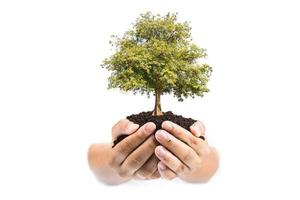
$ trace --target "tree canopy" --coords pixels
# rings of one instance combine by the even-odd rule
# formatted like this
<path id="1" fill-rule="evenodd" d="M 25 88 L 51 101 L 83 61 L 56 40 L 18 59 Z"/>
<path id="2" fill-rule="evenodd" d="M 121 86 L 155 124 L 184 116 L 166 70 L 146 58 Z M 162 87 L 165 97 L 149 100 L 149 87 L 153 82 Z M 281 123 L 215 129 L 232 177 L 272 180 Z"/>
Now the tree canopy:
<path id="1" fill-rule="evenodd" d="M 114 54 L 104 60 L 102 66 L 112 72 L 109 78 L 108 89 L 113 88 L 118 88 L 123 91 L 133 91 L 134 94 L 138 93 L 150 95 L 152 93 L 161 95 L 171 93 L 180 101 L 188 97 L 202 96 L 209 91 L 207 85 L 212 69 L 208 64 L 202 64 L 198 63 L 198 59 L 207 57 L 206 49 L 200 47 L 193 42 L 191 35 L 191 28 L 189 22 L 178 23 L 178 14 L 169 13 L 165 15 L 153 14 L 149 12 L 141 14 L 132 27 L 121 37 L 114 35 L 110 43 L 115 49 Z"/>

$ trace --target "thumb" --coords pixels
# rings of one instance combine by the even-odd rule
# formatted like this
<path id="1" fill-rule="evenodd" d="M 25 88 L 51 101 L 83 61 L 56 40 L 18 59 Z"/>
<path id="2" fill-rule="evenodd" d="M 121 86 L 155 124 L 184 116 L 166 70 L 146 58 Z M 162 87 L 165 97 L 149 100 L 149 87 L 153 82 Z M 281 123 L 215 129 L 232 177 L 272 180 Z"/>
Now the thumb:
<path id="1" fill-rule="evenodd" d="M 190 125 L 190 130 L 193 135 L 197 137 L 202 136 L 206 135 L 205 134 L 205 127 L 203 123 L 199 121 L 195 122 L 191 127 Z"/>
<path id="2" fill-rule="evenodd" d="M 112 135 L 112 139 L 115 140 L 118 136 L 123 135 L 129 135 L 135 132 L 139 127 L 139 125 L 132 122 L 128 120 L 124 120 L 122 121 L 120 122 L 122 123 L 117 124 L 116 127 L 113 127 Z"/>

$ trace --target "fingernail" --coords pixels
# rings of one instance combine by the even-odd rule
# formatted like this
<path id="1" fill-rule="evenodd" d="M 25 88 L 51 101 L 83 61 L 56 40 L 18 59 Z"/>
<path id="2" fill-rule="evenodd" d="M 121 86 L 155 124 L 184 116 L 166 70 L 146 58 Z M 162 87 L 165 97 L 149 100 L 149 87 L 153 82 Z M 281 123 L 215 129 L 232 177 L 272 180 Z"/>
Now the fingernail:
<path id="1" fill-rule="evenodd" d="M 154 135 L 156 136 L 158 140 L 162 141 L 163 140 L 167 140 L 168 141 L 169 140 L 169 136 L 167 132 L 163 130 L 158 130 L 160 131 L 156 131 L 158 132 Z"/>
<path id="2" fill-rule="evenodd" d="M 156 129 L 156 127 L 154 123 L 147 123 L 145 127 L 145 129 L 147 133 L 151 133 L 155 131 L 154 130 Z"/>
<path id="3" fill-rule="evenodd" d="M 201 127 L 199 123 L 195 123 L 195 127 L 200 131 L 201 131 Z"/>
<path id="4" fill-rule="evenodd" d="M 128 129 L 127 130 L 129 134 L 137 130 L 139 126 L 140 125 L 131 122 L 128 126 Z"/>
<path id="5" fill-rule="evenodd" d="M 196 136 L 199 137 L 201 134 L 201 128 L 197 122 L 193 124 L 192 127 L 194 130 Z"/>
<path id="6" fill-rule="evenodd" d="M 166 166 L 161 162 L 158 163 L 158 168 L 161 170 L 165 170 L 166 168 Z"/>
<path id="7" fill-rule="evenodd" d="M 196 131 L 198 138 L 201 134 L 201 127 L 198 122 L 197 124 L 196 122 L 195 128 L 197 129 L 197 133 Z"/>
<path id="8" fill-rule="evenodd" d="M 147 178 L 143 176 L 138 173 L 136 174 L 140 179 L 144 179 L 143 180 Z"/>
<path id="9" fill-rule="evenodd" d="M 166 130 L 170 130 L 169 131 L 173 129 L 173 126 L 171 122 L 168 121 L 164 121 L 166 122 L 163 122 L 163 126 Z"/>
<path id="10" fill-rule="evenodd" d="M 164 157 L 166 153 L 166 152 L 163 147 L 159 146 L 158 148 L 157 146 L 156 152 L 159 157 Z"/>

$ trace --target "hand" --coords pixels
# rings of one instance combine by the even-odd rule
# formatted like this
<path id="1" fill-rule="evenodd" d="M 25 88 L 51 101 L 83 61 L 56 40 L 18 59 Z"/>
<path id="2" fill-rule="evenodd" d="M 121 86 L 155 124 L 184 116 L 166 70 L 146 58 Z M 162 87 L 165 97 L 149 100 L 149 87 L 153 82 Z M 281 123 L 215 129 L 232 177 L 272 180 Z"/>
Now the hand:
<path id="1" fill-rule="evenodd" d="M 142 179 L 151 179 L 160 177 L 157 168 L 158 160 L 154 153 L 154 149 L 158 144 L 155 138 L 152 134 L 156 128 L 155 124 L 151 122 L 147 123 L 138 129 L 139 125 L 133 123 L 126 119 L 123 119 L 116 124 L 112 129 L 112 135 L 113 141 L 121 134 L 128 134 L 129 136 L 124 139 L 111 149 L 109 162 L 109 166 L 113 168 L 117 173 L 120 177 L 125 178 L 136 177 Z"/>
<path id="2" fill-rule="evenodd" d="M 218 163 L 218 159 L 215 153 L 216 152 L 209 147 L 207 142 L 195 136 L 205 135 L 205 130 L 204 125 L 199 121 L 194 124 L 191 128 L 192 133 L 174 123 L 169 121 L 165 121 L 162 125 L 163 130 L 158 130 L 155 134 L 156 139 L 161 145 L 156 147 L 155 152 L 160 161 L 158 164 L 158 168 L 160 175 L 164 178 L 171 180 L 177 176 L 184 180 L 192 182 L 200 182 L 207 181 L 213 175 L 217 168 Z M 212 150 L 214 153 L 211 153 Z"/>

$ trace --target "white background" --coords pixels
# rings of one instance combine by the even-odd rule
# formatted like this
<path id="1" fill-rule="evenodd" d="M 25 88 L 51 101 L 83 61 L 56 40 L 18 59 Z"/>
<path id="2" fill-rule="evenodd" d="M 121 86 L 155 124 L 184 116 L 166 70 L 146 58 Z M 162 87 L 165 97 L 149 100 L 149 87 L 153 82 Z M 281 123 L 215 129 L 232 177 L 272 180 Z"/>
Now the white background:
<path id="1" fill-rule="evenodd" d="M 221 199 L 256 199 L 271 198 L 299 199 L 300 164 L 299 159 L 300 147 L 299 64 L 300 31 L 299 27 L 300 11 L 296 1 L 285 0 L 279 1 L 188 1 L 64 1 L 11 1 L 0 2 L 0 199 L 109 199 L 113 197 L 137 199 Z M 201 46 L 207 49 L 208 55 L 206 62 L 212 65 L 214 70 L 209 86 L 212 91 L 203 98 L 188 99 L 182 103 L 167 95 L 162 97 L 162 107 L 164 111 L 171 110 L 175 113 L 201 120 L 206 124 L 208 141 L 219 150 L 221 157 L 220 169 L 208 184 L 188 184 L 177 180 L 170 182 L 164 180 L 146 181 L 135 181 L 116 187 L 109 187 L 98 183 L 88 168 L 86 155 L 88 146 L 92 143 L 101 142 L 110 142 L 110 130 L 112 125 L 129 114 L 152 110 L 155 98 L 122 93 L 117 90 L 106 90 L 108 73 L 99 66 L 104 58 L 112 53 L 108 42 L 112 34 L 123 34 L 140 14 L 146 11 L 164 14 L 168 12 L 178 12 L 181 21 L 191 21 L 193 38 Z"/>

